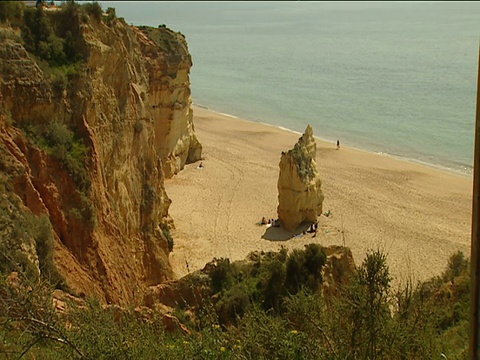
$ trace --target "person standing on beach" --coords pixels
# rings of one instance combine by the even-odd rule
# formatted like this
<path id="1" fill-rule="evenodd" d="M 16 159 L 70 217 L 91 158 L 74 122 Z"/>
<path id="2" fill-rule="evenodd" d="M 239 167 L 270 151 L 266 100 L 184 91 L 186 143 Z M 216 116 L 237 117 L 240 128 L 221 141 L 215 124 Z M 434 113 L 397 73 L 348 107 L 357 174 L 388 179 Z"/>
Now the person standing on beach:
<path id="1" fill-rule="evenodd" d="M 337 140 L 336 145 L 337 143 L 337 149 L 341 148 L 340 147 L 340 143 L 338 139 Z"/>

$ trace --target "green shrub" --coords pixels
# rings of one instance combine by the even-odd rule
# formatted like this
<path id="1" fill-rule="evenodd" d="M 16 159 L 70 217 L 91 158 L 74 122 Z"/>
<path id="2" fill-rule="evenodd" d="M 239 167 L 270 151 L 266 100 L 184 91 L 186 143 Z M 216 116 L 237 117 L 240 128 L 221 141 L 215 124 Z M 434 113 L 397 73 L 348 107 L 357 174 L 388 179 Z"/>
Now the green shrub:
<path id="1" fill-rule="evenodd" d="M 32 281 L 38 280 L 38 275 L 52 285 L 59 288 L 66 288 L 65 282 L 56 269 L 53 258 L 53 251 L 54 244 L 53 231 L 49 220 L 46 215 L 36 216 L 27 211 L 21 209 L 19 202 L 14 197 L 13 189 L 11 189 L 7 186 L 3 186 L 5 196 L 0 201 L 0 233 L 3 234 L 3 241 L 0 242 L 0 273 L 7 274 L 13 271 L 23 274 Z M 38 258 L 40 274 L 38 273 L 37 266 L 33 261 L 36 260 L 27 254 L 33 250 Z M 32 244 L 36 247 L 32 250 L 30 244 Z"/>
<path id="2" fill-rule="evenodd" d="M 49 16 L 42 9 L 29 9 L 24 12 L 24 19 L 25 25 L 22 29 L 22 37 L 24 41 L 25 49 L 37 56 L 41 59 L 46 61 L 53 66 L 59 66 L 68 62 L 65 52 L 65 40 L 57 36 Z"/>
<path id="3" fill-rule="evenodd" d="M 155 189 L 149 182 L 145 182 L 143 185 L 142 190 L 143 190 L 142 195 L 141 212 L 144 213 L 151 213 L 157 197 L 157 194 Z M 144 229 L 147 231 L 151 231 L 151 229 Z"/>
<path id="4" fill-rule="evenodd" d="M 106 11 L 107 16 L 104 16 L 104 21 L 107 25 L 108 26 L 112 26 L 112 25 L 117 17 L 116 16 L 116 12 L 114 8 L 109 7 Z"/>
<path id="5" fill-rule="evenodd" d="M 304 251 L 298 250 L 294 250 L 287 259 L 286 268 L 285 288 L 292 294 L 298 293 L 304 286 L 313 291 L 317 291 L 322 283 L 321 271 L 326 261 L 326 256 L 322 247 L 317 244 L 310 244 L 306 246 Z"/>
<path id="6" fill-rule="evenodd" d="M 451 255 L 448 261 L 447 268 L 442 275 L 443 281 L 449 281 L 455 278 L 468 271 L 469 267 L 469 261 L 465 257 L 464 252 L 458 251 Z"/>
<path id="7" fill-rule="evenodd" d="M 285 263 L 277 253 L 259 254 L 258 261 L 246 263 L 230 263 L 226 258 L 221 262 L 227 270 L 220 278 L 232 277 L 227 291 L 219 292 L 215 306 L 208 297 L 193 315 L 191 309 L 179 317 L 184 322 L 188 321 L 191 335 L 184 335 L 181 331 L 166 333 L 162 324 L 161 314 L 153 310 L 143 314 L 130 308 L 104 307 L 99 301 L 89 300 L 81 307 L 68 303 L 68 329 L 65 320 L 53 312 L 50 294 L 52 289 L 44 284 L 14 290 L 5 281 L 4 277 L 0 277 L 0 317 L 2 321 L 0 328 L 1 347 L 0 354 L 24 352 L 32 357 L 44 358 L 141 359 L 145 358 L 198 359 L 422 359 L 440 358 L 442 352 L 449 359 L 466 359 L 468 352 L 468 316 L 462 311 L 463 301 L 440 296 L 443 305 L 438 304 L 438 292 L 445 283 L 437 280 L 416 285 L 411 282 L 394 293 L 391 289 L 386 258 L 381 252 L 370 251 L 350 283 L 346 284 L 340 296 L 326 297 L 320 292 L 312 292 L 304 288 L 294 295 L 284 296 L 284 312 L 266 310 L 249 296 L 252 282 L 246 267 L 260 264 L 256 275 L 267 282 L 280 274 Z M 443 307 L 451 308 L 455 323 L 444 329 L 439 328 L 436 316 Z M 22 313 L 42 321 L 36 324 L 14 317 Z M 240 268 L 245 278 L 239 282 Z M 396 298 L 398 306 L 389 301 Z M 373 326 L 369 319 L 370 315 L 374 317 Z"/>
<path id="8" fill-rule="evenodd" d="M 84 219 L 88 221 L 94 228 L 96 224 L 96 214 L 95 209 L 89 198 L 91 183 L 90 177 L 86 163 L 89 149 L 83 142 L 81 138 L 75 135 L 75 133 L 64 124 L 57 121 L 53 121 L 44 124 L 35 122 L 29 123 L 27 122 L 20 124 L 27 137 L 31 142 L 51 156 L 59 161 L 66 169 L 78 188 L 79 203 L 75 205 L 76 211 L 73 215 L 77 215 L 81 213 Z"/>
<path id="9" fill-rule="evenodd" d="M 312 160 L 304 148 L 297 143 L 294 148 L 288 151 L 288 154 L 291 155 L 295 162 L 297 169 L 299 175 L 302 180 L 309 179 L 313 178 L 315 174 L 313 173 L 313 169 L 311 165 Z"/>
<path id="10" fill-rule="evenodd" d="M 31 219 L 32 227 L 32 233 L 35 240 L 37 254 L 39 261 L 39 266 L 42 278 L 49 282 L 53 287 L 67 291 L 69 290 L 64 278 L 60 274 L 57 269 L 54 262 L 54 245 L 53 230 L 50 221 L 46 215 L 42 215 L 38 217 L 32 215 Z"/>
<path id="11" fill-rule="evenodd" d="M 247 290 L 246 292 L 242 287 L 238 286 L 233 288 L 229 291 L 225 293 L 225 295 L 221 297 L 220 301 L 216 304 L 215 309 L 217 312 L 219 320 L 222 325 L 226 325 L 237 324 L 238 318 L 242 318 L 250 305 L 250 301 Z"/>
<path id="12" fill-rule="evenodd" d="M 62 162 L 67 168 L 77 184 L 82 191 L 88 191 L 90 188 L 90 179 L 85 162 L 87 157 L 88 149 L 83 143 L 83 141 L 79 138 L 64 124 L 56 121 L 49 122 L 45 129 L 38 128 L 34 130 L 34 137 L 39 145 L 48 153 Z"/>
<path id="13" fill-rule="evenodd" d="M 162 227 L 162 231 L 163 235 L 167 241 L 168 247 L 169 252 L 172 252 L 174 247 L 174 240 L 167 225 L 165 225 Z"/>
<path id="14" fill-rule="evenodd" d="M 82 7 L 74 2 L 70 2 L 63 3 L 61 11 L 50 13 L 45 12 L 42 8 L 36 9 L 26 9 L 24 12 L 24 25 L 22 28 L 22 36 L 24 43 L 25 49 L 36 56 L 39 60 L 43 60 L 47 62 L 49 66 L 56 67 L 73 64 L 86 59 L 87 53 L 84 39 L 81 33 L 80 19 L 82 14 L 86 15 L 85 8 L 92 12 L 93 16 L 97 17 L 98 9 L 99 5 L 91 4 L 82 5 Z M 100 19 L 101 17 L 101 7 L 100 9 Z"/>
<path id="15" fill-rule="evenodd" d="M 286 279 L 285 268 L 284 264 L 278 260 L 273 260 L 269 265 L 269 274 L 268 279 L 264 288 L 264 301 L 263 305 L 266 310 L 273 308 L 273 309 L 278 310 L 280 309 L 281 301 L 282 297 L 285 293 L 285 286 L 284 284 Z"/>
<path id="16" fill-rule="evenodd" d="M 215 294 L 229 288 L 233 283 L 233 272 L 230 263 L 230 259 L 221 258 L 219 259 L 214 259 L 215 263 L 215 266 L 212 272 L 210 273 L 212 294 Z"/>
<path id="17" fill-rule="evenodd" d="M 96 1 L 88 3 L 82 5 L 82 9 L 84 9 L 86 13 L 90 15 L 96 20 L 100 22 L 102 20 L 103 12 L 101 5 Z"/>
<path id="18" fill-rule="evenodd" d="M 17 20 L 21 18 L 24 7 L 25 9 L 25 4 L 21 1 L 1 1 L 0 4 L 0 22 L 4 22 L 8 21 Z"/>

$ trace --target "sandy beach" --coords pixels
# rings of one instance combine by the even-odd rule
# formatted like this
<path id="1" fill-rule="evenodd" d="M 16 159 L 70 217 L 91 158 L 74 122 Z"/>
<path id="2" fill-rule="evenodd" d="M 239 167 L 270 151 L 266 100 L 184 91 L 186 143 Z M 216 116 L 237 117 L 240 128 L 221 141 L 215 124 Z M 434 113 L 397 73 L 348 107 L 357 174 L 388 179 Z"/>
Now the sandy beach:
<path id="1" fill-rule="evenodd" d="M 266 227 L 256 225 L 262 217 L 277 218 L 278 193 L 277 185 L 281 152 L 292 148 L 301 135 L 272 126 L 230 117 L 194 106 L 194 120 L 196 133 L 203 146 L 203 169 L 197 169 L 198 163 L 186 165 L 183 171 L 165 182 L 167 193 L 172 202 L 169 212 L 176 224 L 172 233 L 175 243 L 170 259 L 176 275 L 180 277 L 191 271 L 199 269 L 214 258 L 244 259 L 247 254 L 256 250 L 278 250 L 282 246 L 292 249 L 314 242 L 324 246 L 343 245 L 351 248 L 356 264 L 361 263 L 368 249 L 382 249 L 388 256 L 388 261 L 395 283 L 404 282 L 408 276 L 420 281 L 443 272 L 451 253 L 460 250 L 470 257 L 471 206 L 472 178 L 390 157 L 343 147 L 337 151 L 335 142 L 317 141 L 317 164 L 322 180 L 322 189 L 325 197 L 323 211 L 330 210 L 332 215 L 319 217 L 319 234 L 315 239 L 309 234 L 297 238 L 285 232 L 273 237 L 266 234 Z M 321 137 L 321 129 L 314 128 L 314 135 Z"/>

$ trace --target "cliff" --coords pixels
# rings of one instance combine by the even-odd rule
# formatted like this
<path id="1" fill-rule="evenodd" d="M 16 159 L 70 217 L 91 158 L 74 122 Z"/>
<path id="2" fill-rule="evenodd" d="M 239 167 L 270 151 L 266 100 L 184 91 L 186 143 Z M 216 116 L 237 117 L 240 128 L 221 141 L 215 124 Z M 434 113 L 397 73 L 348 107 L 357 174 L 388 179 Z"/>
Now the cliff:
<path id="1" fill-rule="evenodd" d="M 0 225 L 0 232 L 9 233 L 9 241 L 12 246 L 25 254 L 38 273 L 45 273 L 47 268 L 64 280 L 75 294 L 95 295 L 108 302 L 126 304 L 135 302 L 148 286 L 158 284 L 174 277 L 167 258 L 173 244 L 168 229 L 174 224 L 168 215 L 170 202 L 163 185 L 165 176 L 171 176 L 181 170 L 186 162 L 198 160 L 201 156 L 201 147 L 194 133 L 190 92 L 189 71 L 192 64 L 184 36 L 167 28 L 138 29 L 117 18 L 112 9 L 104 15 L 98 5 L 80 6 L 72 2 L 55 11 L 26 9 L 17 28 L 5 23 L 1 26 L 0 57 L 1 114 L 0 119 L 0 183 L 8 194 L 2 198 L 0 215 L 6 218 L 13 212 L 20 214 L 16 219 L 25 219 L 27 237 L 16 237 L 9 229 L 15 228 L 16 220 L 11 218 Z M 43 224 L 42 237 L 28 229 L 28 224 Z M 49 263 L 45 253 L 53 258 Z"/>
<path id="2" fill-rule="evenodd" d="M 316 160 L 316 142 L 313 136 L 313 130 L 309 124 L 305 131 L 293 148 L 287 152 L 282 152 L 281 158 L 279 163 L 278 196 L 279 204 L 277 210 L 279 218 L 287 230 L 294 230 L 304 221 L 314 223 L 322 213 L 322 206 L 324 197 L 321 188 L 321 180 L 317 169 Z"/>

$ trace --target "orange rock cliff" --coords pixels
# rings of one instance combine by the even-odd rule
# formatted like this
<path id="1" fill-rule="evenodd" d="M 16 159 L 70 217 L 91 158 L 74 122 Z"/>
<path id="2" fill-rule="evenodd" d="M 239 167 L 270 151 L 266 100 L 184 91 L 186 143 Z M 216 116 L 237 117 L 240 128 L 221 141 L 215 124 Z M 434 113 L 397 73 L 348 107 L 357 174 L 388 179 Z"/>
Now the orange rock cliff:
<path id="1" fill-rule="evenodd" d="M 173 275 L 168 258 L 173 245 L 168 230 L 174 224 L 167 211 L 171 202 L 164 189 L 164 178 L 178 173 L 186 163 L 201 159 L 202 148 L 194 132 L 189 76 L 192 62 L 184 36 L 167 28 L 136 28 L 113 16 L 96 17 L 80 11 L 71 11 L 68 18 L 68 32 L 59 12 L 40 15 L 48 18 L 57 35 L 64 33 L 64 45 L 74 35 L 75 66 L 51 66 L 43 60 L 29 48 L 23 28 L 5 24 L 0 27 L 0 164 L 1 209 L 2 213 L 46 215 L 53 236 L 52 254 L 55 267 L 73 293 L 99 297 L 102 301 L 124 305 L 137 303 L 148 287 L 172 279 Z M 38 239 L 14 236 L 15 228 L 0 225 L 0 233 L 9 246 L 17 247 L 23 251 L 39 273 L 43 271 L 38 252 Z M 37 9 L 29 9 L 35 19 Z"/>

